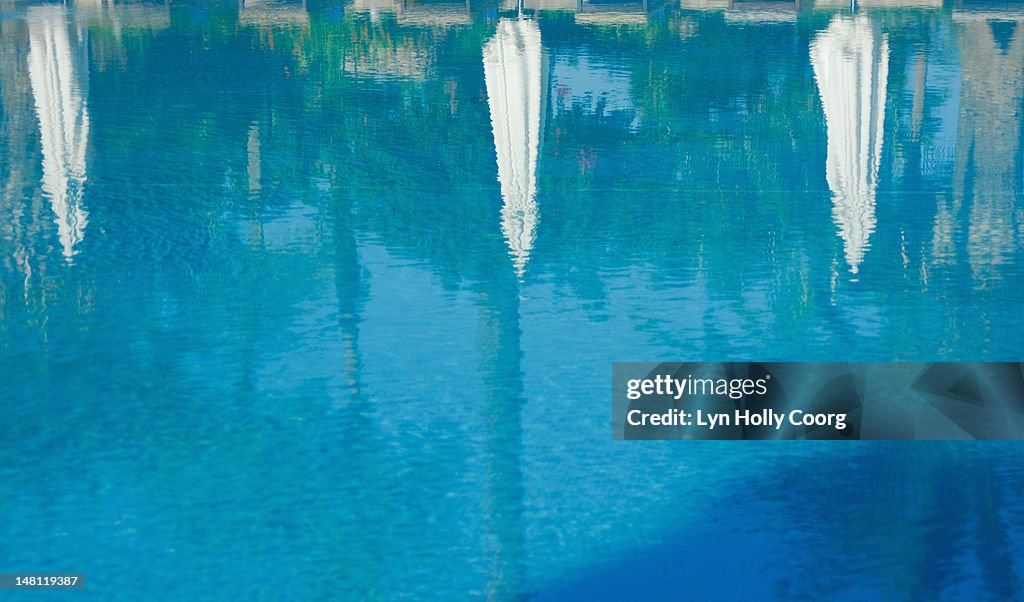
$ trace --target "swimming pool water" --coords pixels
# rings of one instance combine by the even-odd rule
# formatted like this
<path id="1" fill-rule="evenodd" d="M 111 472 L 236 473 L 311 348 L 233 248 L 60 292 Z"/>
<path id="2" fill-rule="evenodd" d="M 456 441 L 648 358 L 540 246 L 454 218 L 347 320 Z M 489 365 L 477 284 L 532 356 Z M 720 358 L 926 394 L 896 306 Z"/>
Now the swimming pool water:
<path id="1" fill-rule="evenodd" d="M 67 571 L 87 574 L 85 597 L 95 599 L 691 599 L 1017 599 L 1024 596 L 1024 470 L 1014 443 L 612 442 L 609 430 L 611 361 L 693 360 L 1020 361 L 1024 283 L 1024 7 L 1015 4 L 768 2 L 400 2 L 0 3 L 0 401 L 0 571 Z"/>

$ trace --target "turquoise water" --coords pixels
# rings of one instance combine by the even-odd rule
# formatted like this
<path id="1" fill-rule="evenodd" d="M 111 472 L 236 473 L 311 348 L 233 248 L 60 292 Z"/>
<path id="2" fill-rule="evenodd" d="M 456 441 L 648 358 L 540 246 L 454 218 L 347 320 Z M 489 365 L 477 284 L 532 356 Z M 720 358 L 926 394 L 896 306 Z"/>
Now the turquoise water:
<path id="1" fill-rule="evenodd" d="M 1024 596 L 1024 466 L 1013 443 L 751 443 L 612 442 L 609 427 L 612 360 L 1020 360 L 1024 282 L 1024 5 L 928 2 L 800 3 L 540 3 L 324 3 L 0 3 L 0 401 L 0 570 L 85 572 L 88 599 L 634 599 L 1019 599 Z"/>

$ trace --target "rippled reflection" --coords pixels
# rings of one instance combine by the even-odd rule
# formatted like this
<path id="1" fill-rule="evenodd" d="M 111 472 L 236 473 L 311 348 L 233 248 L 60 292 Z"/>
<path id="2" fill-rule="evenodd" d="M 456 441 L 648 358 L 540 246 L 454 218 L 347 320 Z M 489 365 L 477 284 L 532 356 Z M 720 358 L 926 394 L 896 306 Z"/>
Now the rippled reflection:
<path id="1" fill-rule="evenodd" d="M 303 7 L 287 0 L 240 0 L 239 19 L 240 24 L 263 26 L 281 25 L 304 26 L 308 25 L 309 17 Z"/>
<path id="2" fill-rule="evenodd" d="M 998 265 L 1011 261 L 1020 248 L 1021 196 L 1023 185 L 1020 156 L 1024 85 L 1024 11 L 954 13 L 961 67 L 960 109 L 952 203 L 940 209 L 936 230 L 950 230 L 950 214 L 969 207 L 966 243 L 968 260 L 976 278 L 983 283 L 998 276 Z"/>
<path id="3" fill-rule="evenodd" d="M 535 21 L 520 18 L 500 20 L 493 38 L 483 47 L 483 61 L 493 135 L 498 164 L 498 174 L 503 202 L 502 215 L 502 230 L 510 249 L 517 274 L 522 277 L 536 234 L 538 210 L 536 201 L 537 159 L 546 111 L 548 61 L 542 47 L 540 30 Z"/>
<path id="4" fill-rule="evenodd" d="M 889 57 L 888 40 L 867 16 L 851 17 L 835 16 L 826 31 L 819 33 L 812 44 L 810 54 L 820 93 L 828 130 L 828 150 L 826 164 L 826 178 L 834 196 L 833 214 L 844 242 L 846 259 L 851 271 L 856 274 L 869 246 L 869 239 L 876 226 L 875 201 L 879 168 L 882 153 Z"/>
<path id="5" fill-rule="evenodd" d="M 64 257 L 70 260 L 75 253 L 75 247 L 84 237 L 88 214 L 82 206 L 84 185 L 86 180 L 86 155 L 89 137 L 89 115 L 86 104 L 88 93 L 88 58 L 86 33 L 80 30 L 72 32 L 66 12 L 62 7 L 31 7 L 27 15 L 30 48 L 28 66 L 42 143 L 42 186 L 56 215 L 58 234 Z"/>

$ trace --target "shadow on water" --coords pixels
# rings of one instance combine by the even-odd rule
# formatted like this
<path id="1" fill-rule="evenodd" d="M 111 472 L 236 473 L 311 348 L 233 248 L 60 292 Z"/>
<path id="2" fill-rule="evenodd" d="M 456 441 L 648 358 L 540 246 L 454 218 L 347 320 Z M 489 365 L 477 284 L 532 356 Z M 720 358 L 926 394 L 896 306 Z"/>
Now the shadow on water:
<path id="1" fill-rule="evenodd" d="M 1017 484 L 1024 474 L 1013 456 L 1013 443 L 912 444 L 884 443 L 849 451 L 841 445 L 825 445 L 816 450 L 828 464 L 793 463 L 757 476 L 731 491 L 717 508 L 695 508 L 683 527 L 667 530 L 661 543 L 579 571 L 558 580 L 531 598 L 541 600 L 580 599 L 679 599 L 680 595 L 708 599 L 744 598 L 797 600 L 934 599 L 965 596 L 1016 600 L 1023 586 L 1017 559 L 1022 547 L 1021 501 Z M 948 477 L 953 466 L 958 467 L 954 480 Z"/>

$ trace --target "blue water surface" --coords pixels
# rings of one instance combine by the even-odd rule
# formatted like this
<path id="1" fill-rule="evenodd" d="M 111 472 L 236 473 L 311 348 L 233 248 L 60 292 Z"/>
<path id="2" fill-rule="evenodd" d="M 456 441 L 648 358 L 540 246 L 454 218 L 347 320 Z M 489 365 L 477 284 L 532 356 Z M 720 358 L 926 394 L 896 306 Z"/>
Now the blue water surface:
<path id="1" fill-rule="evenodd" d="M 1017 442 L 618 442 L 610 440 L 610 362 L 689 360 L 1022 361 L 1024 284 L 1024 5 L 935 1 L 789 2 L 547 0 L 439 2 L 352 0 L 109 3 L 72 0 L 60 4 L 0 1 L 0 570 L 84 572 L 87 588 L 52 597 L 103 600 L 390 599 L 1024 600 L 1024 467 Z"/>

